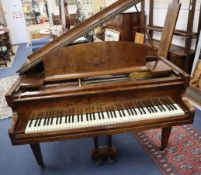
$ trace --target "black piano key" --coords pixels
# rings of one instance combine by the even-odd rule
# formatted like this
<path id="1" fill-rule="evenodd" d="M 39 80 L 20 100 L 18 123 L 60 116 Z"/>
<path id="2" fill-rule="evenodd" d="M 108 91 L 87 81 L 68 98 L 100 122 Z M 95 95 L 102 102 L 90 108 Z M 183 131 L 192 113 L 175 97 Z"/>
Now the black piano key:
<path id="1" fill-rule="evenodd" d="M 174 107 L 173 108 L 171 104 L 168 104 L 171 109 L 171 110 L 175 110 Z"/>
<path id="2" fill-rule="evenodd" d="M 134 115 L 137 115 L 137 111 L 136 110 L 134 106 L 133 108 L 131 104 L 129 104 L 130 109 L 133 111 Z"/>
<path id="3" fill-rule="evenodd" d="M 90 112 L 89 115 L 90 121 L 94 120 L 93 119 L 92 114 Z"/>
<path id="4" fill-rule="evenodd" d="M 177 107 L 173 104 L 170 105 L 175 109 L 173 110 L 177 110 Z"/>
<path id="5" fill-rule="evenodd" d="M 153 114 L 154 112 L 155 114 L 155 110 L 154 110 L 152 105 L 147 101 L 145 101 L 147 105 Z"/>
<path id="6" fill-rule="evenodd" d="M 134 116 L 134 113 L 132 109 L 130 107 L 128 103 L 127 108 L 130 112 L 132 116 L 133 114 Z"/>
<path id="7" fill-rule="evenodd" d="M 112 110 L 113 115 L 116 119 L 117 117 L 116 113 L 113 107 L 111 108 Z"/>
<path id="8" fill-rule="evenodd" d="M 120 116 L 120 117 L 124 117 L 123 116 L 120 110 L 118 110 L 118 112 Z"/>
<path id="9" fill-rule="evenodd" d="M 168 104 L 164 104 L 169 111 L 173 111 L 172 110 L 169 106 Z"/>
<path id="10" fill-rule="evenodd" d="M 174 110 L 177 110 L 177 108 L 174 104 L 174 101 L 168 98 L 167 100 Z"/>
<path id="11" fill-rule="evenodd" d="M 158 109 L 162 112 L 163 112 L 163 110 L 160 105 L 157 105 Z"/>
<path id="12" fill-rule="evenodd" d="M 101 112 L 102 119 L 105 119 L 103 112 Z"/>
<path id="13" fill-rule="evenodd" d="M 101 115 L 99 111 L 98 113 L 98 117 L 101 121 Z"/>
<path id="14" fill-rule="evenodd" d="M 93 120 L 96 120 L 94 112 L 93 114 L 92 112 Z"/>
<path id="15" fill-rule="evenodd" d="M 143 115 L 143 112 L 139 106 L 138 110 L 139 110 L 141 115 Z"/>
<path id="16" fill-rule="evenodd" d="M 78 113 L 77 118 L 77 122 L 80 122 L 80 115 Z"/>
<path id="17" fill-rule="evenodd" d="M 131 107 L 130 110 L 133 116 L 138 114 L 135 113 L 135 109 L 134 111 Z"/>
<path id="18" fill-rule="evenodd" d="M 39 119 L 38 126 L 42 125 L 41 124 L 41 120 L 43 119 Z"/>
<path id="19" fill-rule="evenodd" d="M 141 107 L 139 105 L 137 101 L 136 100 L 135 104 L 137 108 L 141 115 L 142 114 L 144 113 L 141 111 Z"/>
<path id="20" fill-rule="evenodd" d="M 167 102 L 166 98 L 162 98 L 160 99 L 162 102 L 166 107 L 167 108 L 169 109 L 167 110 L 172 110 L 169 105 L 169 102 Z"/>
<path id="21" fill-rule="evenodd" d="M 41 122 L 43 118 L 41 117 L 43 117 L 43 113 L 40 113 L 40 117 L 42 118 L 39 118 L 38 126 L 41 126 Z"/>
<path id="22" fill-rule="evenodd" d="M 31 127 L 33 122 L 33 120 L 32 118 L 29 124 L 29 127 Z"/>
<path id="23" fill-rule="evenodd" d="M 62 124 L 62 117 L 60 117 L 60 124 Z"/>
<path id="24" fill-rule="evenodd" d="M 44 127 L 46 123 L 46 118 L 44 118 L 43 125 Z"/>
<path id="25" fill-rule="evenodd" d="M 49 118 L 52 113 L 51 112 L 47 112 L 46 115 L 45 121 L 43 122 L 45 122 L 45 126 L 49 125 L 48 124 Z"/>
<path id="26" fill-rule="evenodd" d="M 146 114 L 146 112 L 144 108 L 145 107 L 142 102 L 142 105 L 140 102 L 141 108 L 143 113 Z M 151 111 L 151 110 L 150 109 L 150 111 Z"/>
<path id="27" fill-rule="evenodd" d="M 38 120 L 37 118 L 34 124 L 34 127 L 36 127 L 38 122 Z"/>
<path id="28" fill-rule="evenodd" d="M 50 121 L 50 125 L 53 125 L 53 116 Z"/>
<path id="29" fill-rule="evenodd" d="M 120 110 L 122 113 L 125 118 L 126 116 L 126 115 L 124 111 L 122 110 Z"/>
<path id="30" fill-rule="evenodd" d="M 163 110 L 160 105 L 155 98 L 154 100 L 153 98 L 153 102 L 156 107 L 157 105 L 157 107 L 160 112 L 163 112 Z"/>
<path id="31" fill-rule="evenodd" d="M 65 123 L 69 122 L 68 121 L 68 116 L 66 114 L 65 119 Z"/>
<path id="32" fill-rule="evenodd" d="M 107 114 L 107 116 L 110 120 L 110 115 L 108 111 L 106 112 Z"/>
<path id="33" fill-rule="evenodd" d="M 89 116 L 87 112 L 86 116 L 86 120 L 89 121 Z"/>
<path id="34" fill-rule="evenodd" d="M 113 114 L 111 110 L 112 109 L 109 109 L 109 113 L 112 119 L 113 118 L 114 118 Z"/>
<path id="35" fill-rule="evenodd" d="M 125 105 L 125 110 L 126 110 L 129 116 L 131 116 L 131 114 L 127 107 Z"/>
<path id="36" fill-rule="evenodd" d="M 170 102 L 167 101 L 167 103 L 172 110 L 176 110 L 175 109 Z"/>
<path id="37" fill-rule="evenodd" d="M 47 123 L 47 125 L 50 125 L 50 122 L 51 118 L 48 118 Z"/>
<path id="38" fill-rule="evenodd" d="M 74 123 L 74 115 L 72 115 L 72 123 Z"/>
<path id="39" fill-rule="evenodd" d="M 59 121 L 59 117 L 57 117 L 56 121 L 56 125 L 58 125 Z"/>
<path id="40" fill-rule="evenodd" d="M 144 115 L 145 114 L 147 113 L 142 105 L 141 109 Z M 152 111 L 148 108 L 150 107 L 145 107 L 148 111 L 148 112 L 152 113 Z"/>
<path id="41" fill-rule="evenodd" d="M 113 116 L 114 118 L 118 118 L 117 117 L 115 110 L 112 110 Z"/>
<path id="42" fill-rule="evenodd" d="M 50 118 L 48 118 L 46 124 L 47 125 L 51 124 L 50 123 Z"/>
<path id="43" fill-rule="evenodd" d="M 83 115 L 81 113 L 81 120 L 83 123 Z"/>
<path id="44" fill-rule="evenodd" d="M 68 123 L 72 122 L 71 121 L 71 115 L 69 115 L 68 118 Z"/>
<path id="45" fill-rule="evenodd" d="M 153 107 L 153 106 L 150 105 L 149 107 L 153 114 L 154 112 L 155 114 L 155 111 Z"/>
<path id="46" fill-rule="evenodd" d="M 153 105 L 148 101 L 147 102 L 147 103 L 152 111 L 152 113 L 156 113 L 156 110 L 155 110 Z"/>
<path id="47" fill-rule="evenodd" d="M 161 99 L 162 102 L 169 111 L 172 111 L 172 109 L 167 102 L 166 99 Z"/>
<path id="48" fill-rule="evenodd" d="M 147 101 L 145 101 L 141 103 L 140 104 L 143 110 L 143 113 L 146 114 L 146 110 L 145 112 L 144 107 L 148 110 L 149 113 L 153 113 L 152 109 L 148 106 L 150 105 L 145 102 Z"/>
<path id="49" fill-rule="evenodd" d="M 134 114 L 132 110 L 128 107 L 127 109 L 130 111 L 130 116 L 133 116 Z"/>
<path id="50" fill-rule="evenodd" d="M 163 106 L 162 102 L 158 99 L 157 100 L 158 104 L 159 104 L 162 109 L 162 110 L 166 112 L 166 110 Z"/>
<path id="51" fill-rule="evenodd" d="M 157 114 L 158 111 L 156 107 L 154 105 L 153 107 L 154 110 Z"/>
<path id="52" fill-rule="evenodd" d="M 135 103 L 138 105 L 138 110 L 141 112 L 139 113 L 143 115 L 144 112 L 143 112 L 142 108 L 138 102 Z"/>
<path id="53" fill-rule="evenodd" d="M 151 103 L 153 104 L 153 107 L 154 105 L 158 113 L 158 109 L 160 112 L 164 112 L 163 111 L 160 106 L 155 99 L 151 99 Z"/>

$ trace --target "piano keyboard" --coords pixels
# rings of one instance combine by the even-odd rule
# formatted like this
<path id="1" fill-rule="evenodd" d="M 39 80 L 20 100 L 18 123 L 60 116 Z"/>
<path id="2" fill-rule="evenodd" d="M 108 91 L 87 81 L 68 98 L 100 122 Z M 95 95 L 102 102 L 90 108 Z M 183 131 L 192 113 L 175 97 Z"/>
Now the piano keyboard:
<path id="1" fill-rule="evenodd" d="M 94 113 L 90 113 L 75 115 L 62 115 L 58 115 L 54 117 L 53 116 L 44 118 L 33 119 L 29 120 L 24 133 L 35 133 L 53 131 L 62 130 L 66 130 L 84 128 L 97 126 L 110 125 L 122 123 L 133 122 L 147 120 L 166 118 L 184 115 L 184 111 L 180 108 L 178 104 L 174 103 L 162 103 L 161 100 L 158 104 L 146 101 L 146 107 L 142 107 L 142 103 L 138 103 L 137 107 L 133 107 L 129 105 L 126 108 L 118 110 L 111 110 L 115 108 L 110 108 L 106 111 Z"/>

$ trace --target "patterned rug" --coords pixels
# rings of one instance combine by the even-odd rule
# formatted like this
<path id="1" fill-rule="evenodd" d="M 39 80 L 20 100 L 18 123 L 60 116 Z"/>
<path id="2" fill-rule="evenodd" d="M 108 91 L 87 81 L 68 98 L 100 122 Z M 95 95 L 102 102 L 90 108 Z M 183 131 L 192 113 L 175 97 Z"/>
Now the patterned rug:
<path id="1" fill-rule="evenodd" d="M 8 106 L 5 99 L 5 95 L 10 88 L 17 79 L 18 76 L 13 76 L 9 77 L 0 79 L 0 119 L 4 119 L 10 117 L 11 117 L 12 112 L 10 108 Z"/>
<path id="2" fill-rule="evenodd" d="M 147 152 L 151 159 L 153 159 L 160 169 L 160 170 L 163 175 L 201 175 L 201 133 L 192 127 L 192 125 L 187 125 L 183 126 L 178 126 L 173 128 L 171 134 L 169 141 L 168 148 L 164 151 L 160 151 L 160 147 L 161 129 L 155 129 L 147 131 L 139 132 L 135 134 L 134 133 L 135 137 L 143 147 L 146 152 Z"/>

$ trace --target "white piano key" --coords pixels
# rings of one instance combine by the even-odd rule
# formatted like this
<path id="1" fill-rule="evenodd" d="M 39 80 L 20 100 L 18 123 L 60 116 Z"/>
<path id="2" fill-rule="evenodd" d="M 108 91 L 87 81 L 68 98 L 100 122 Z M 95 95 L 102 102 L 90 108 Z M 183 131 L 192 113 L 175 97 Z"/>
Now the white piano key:
<path id="1" fill-rule="evenodd" d="M 25 129 L 25 133 L 28 133 L 30 130 L 30 126 L 29 126 L 31 122 L 31 120 L 29 120 L 27 124 Z"/>

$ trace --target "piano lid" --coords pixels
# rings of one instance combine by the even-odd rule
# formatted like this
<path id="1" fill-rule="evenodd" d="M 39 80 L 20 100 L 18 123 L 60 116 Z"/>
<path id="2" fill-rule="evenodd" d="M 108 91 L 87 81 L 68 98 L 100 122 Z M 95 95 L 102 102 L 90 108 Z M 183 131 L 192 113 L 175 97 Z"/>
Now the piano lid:
<path id="1" fill-rule="evenodd" d="M 25 73 L 27 71 L 39 63 L 44 59 L 46 55 L 53 51 L 57 49 L 65 46 L 68 45 L 80 37 L 91 31 L 97 27 L 103 24 L 111 19 L 121 13 L 140 2 L 145 1 L 143 0 L 118 0 L 118 1 L 109 6 L 93 16 L 89 18 L 72 29 L 58 37 L 51 42 L 47 44 L 47 45 L 28 56 L 28 62 L 23 65 L 18 72 L 21 74 Z"/>

